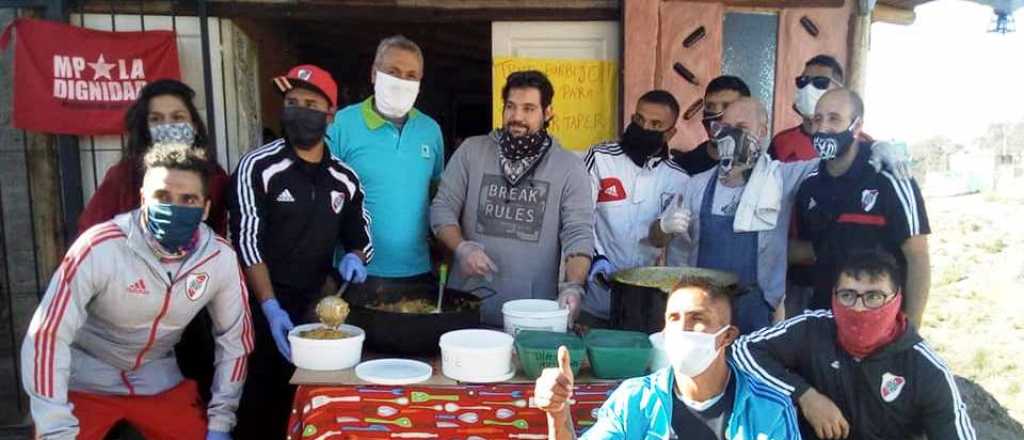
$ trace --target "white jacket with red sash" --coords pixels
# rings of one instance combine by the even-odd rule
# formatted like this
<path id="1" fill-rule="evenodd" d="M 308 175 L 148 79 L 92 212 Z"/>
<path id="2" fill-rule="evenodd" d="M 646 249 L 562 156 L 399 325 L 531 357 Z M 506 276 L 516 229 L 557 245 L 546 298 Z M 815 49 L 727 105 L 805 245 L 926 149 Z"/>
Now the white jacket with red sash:
<path id="1" fill-rule="evenodd" d="M 74 242 L 54 276 L 33 317 L 21 351 L 23 385 L 31 400 L 31 410 L 37 433 L 41 438 L 76 438 L 79 428 L 68 400 L 68 391 L 127 396 L 157 395 L 178 385 L 183 379 L 172 351 L 187 324 L 205 308 L 211 316 L 216 343 L 215 372 L 208 412 L 210 430 L 230 431 L 235 423 L 235 414 L 246 375 L 246 362 L 253 345 L 248 295 L 233 248 L 204 224 L 199 227 L 196 249 L 179 265 L 163 265 L 147 243 L 136 210 L 90 228 Z"/>

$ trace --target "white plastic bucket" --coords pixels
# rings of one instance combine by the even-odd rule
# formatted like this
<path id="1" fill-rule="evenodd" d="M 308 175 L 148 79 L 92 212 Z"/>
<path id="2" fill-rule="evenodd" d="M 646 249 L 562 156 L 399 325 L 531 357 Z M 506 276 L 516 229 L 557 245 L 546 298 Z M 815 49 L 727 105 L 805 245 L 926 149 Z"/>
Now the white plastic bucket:
<path id="1" fill-rule="evenodd" d="M 557 301 L 534 299 L 511 300 L 502 305 L 504 331 L 514 337 L 520 330 L 535 330 L 567 333 L 569 309 L 561 309 Z"/>
<path id="2" fill-rule="evenodd" d="M 505 378 L 513 373 L 512 350 L 514 339 L 510 336 L 499 331 L 479 329 L 467 329 L 448 332 L 441 336 L 439 341 L 442 357 L 442 372 L 446 377 L 465 382 L 491 382 Z"/>
<path id="3" fill-rule="evenodd" d="M 288 337 L 291 346 L 292 362 L 296 367 L 309 370 L 324 371 L 342 370 L 354 367 L 360 362 L 363 343 L 365 339 L 365 333 L 361 328 L 343 323 L 338 329 L 353 336 L 341 339 L 322 340 L 299 337 L 300 332 L 323 327 L 321 323 L 313 323 L 296 326 L 290 331 Z"/>
<path id="4" fill-rule="evenodd" d="M 649 335 L 649 339 L 653 347 L 652 353 L 650 370 L 653 372 L 661 369 L 670 365 L 664 346 L 664 337 L 662 332 L 657 332 Z"/>

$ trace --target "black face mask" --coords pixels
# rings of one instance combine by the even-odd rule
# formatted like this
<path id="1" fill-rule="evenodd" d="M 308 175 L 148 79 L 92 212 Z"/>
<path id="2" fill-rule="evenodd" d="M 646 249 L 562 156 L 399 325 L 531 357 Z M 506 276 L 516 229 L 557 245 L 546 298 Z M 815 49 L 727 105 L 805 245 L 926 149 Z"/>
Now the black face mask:
<path id="1" fill-rule="evenodd" d="M 812 135 L 812 144 L 819 156 L 823 160 L 832 160 L 842 156 L 847 152 L 854 142 L 853 127 L 858 121 L 856 118 L 847 129 L 838 133 L 817 132 Z"/>
<path id="2" fill-rule="evenodd" d="M 310 149 L 321 141 L 325 135 L 327 127 L 327 113 L 304 107 L 288 106 L 282 111 L 281 122 L 284 133 L 290 144 L 296 148 L 306 150 Z"/>
<path id="3" fill-rule="evenodd" d="M 646 130 L 634 122 L 631 122 L 627 127 L 621 138 L 620 142 L 626 155 L 638 166 L 644 166 L 648 160 L 652 157 L 667 153 L 666 150 L 666 144 L 663 131 L 651 130 Z"/>

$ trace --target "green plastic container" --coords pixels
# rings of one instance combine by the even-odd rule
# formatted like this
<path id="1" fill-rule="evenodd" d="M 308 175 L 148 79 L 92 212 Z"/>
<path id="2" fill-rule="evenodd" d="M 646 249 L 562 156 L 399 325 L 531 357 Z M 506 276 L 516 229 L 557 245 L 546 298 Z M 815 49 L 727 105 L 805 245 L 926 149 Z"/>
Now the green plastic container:
<path id="1" fill-rule="evenodd" d="M 537 379 L 545 368 L 554 368 L 558 366 L 557 355 L 558 347 L 565 345 L 570 351 L 570 366 L 574 375 L 578 374 L 583 361 L 586 356 L 586 349 L 582 339 L 572 334 L 545 331 L 521 330 L 515 337 L 515 345 L 519 361 L 525 374 L 532 379 Z"/>
<path id="2" fill-rule="evenodd" d="M 589 355 L 591 370 L 596 378 L 607 379 L 617 379 L 643 376 L 648 366 L 653 349 L 647 334 L 639 332 L 612 330 L 594 329 L 587 333 L 584 339 L 585 345 Z"/>

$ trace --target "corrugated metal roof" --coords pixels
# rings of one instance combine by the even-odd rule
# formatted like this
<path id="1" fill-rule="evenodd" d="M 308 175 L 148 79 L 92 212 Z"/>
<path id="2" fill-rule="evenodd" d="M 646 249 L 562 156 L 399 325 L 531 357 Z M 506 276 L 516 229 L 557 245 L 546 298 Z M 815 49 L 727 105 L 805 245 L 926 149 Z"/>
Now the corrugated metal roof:
<path id="1" fill-rule="evenodd" d="M 918 5 L 928 2 L 932 0 L 880 0 L 879 3 L 889 6 L 905 9 L 912 9 Z"/>
<path id="2" fill-rule="evenodd" d="M 891 6 L 906 9 L 913 9 L 914 6 L 932 1 L 933 0 L 882 0 L 878 2 L 888 6 Z"/>
<path id="3" fill-rule="evenodd" d="M 1024 7 L 1024 0 L 969 0 L 974 2 L 992 7 L 997 10 L 1011 12 L 1019 8 Z M 918 5 L 932 1 L 933 0 L 879 0 L 880 4 L 906 9 L 912 9 Z"/>

